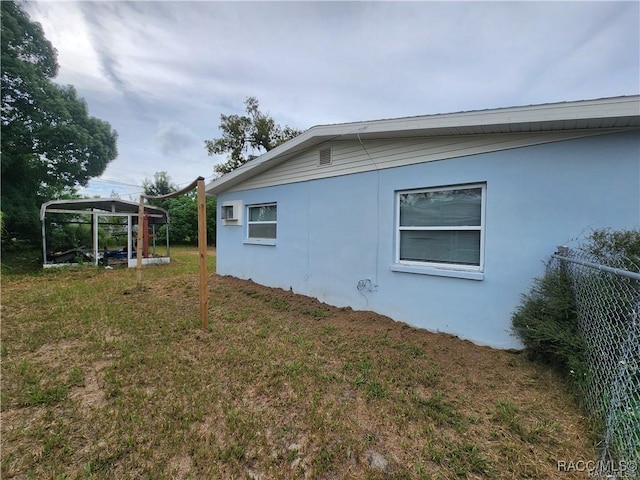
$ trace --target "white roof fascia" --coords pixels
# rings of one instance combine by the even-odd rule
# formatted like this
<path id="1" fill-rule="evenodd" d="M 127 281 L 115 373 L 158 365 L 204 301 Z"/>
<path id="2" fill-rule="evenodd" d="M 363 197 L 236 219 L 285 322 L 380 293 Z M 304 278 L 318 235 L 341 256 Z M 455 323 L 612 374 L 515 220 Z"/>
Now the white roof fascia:
<path id="1" fill-rule="evenodd" d="M 607 119 L 640 116 L 640 95 L 577 101 L 472 111 L 411 117 L 314 126 L 300 135 L 213 181 L 206 186 L 207 195 L 215 195 L 285 160 L 295 154 L 325 141 L 348 137 L 357 138 L 361 135 L 366 138 L 403 132 L 428 136 L 436 130 L 451 129 L 451 134 L 455 134 L 455 129 L 462 128 L 484 127 L 494 125 L 520 125 L 596 119 Z M 565 129 L 559 126 L 550 129 Z"/>
<path id="2" fill-rule="evenodd" d="M 226 185 L 231 186 L 248 177 L 247 172 L 253 172 L 251 176 L 265 169 L 255 171 L 269 162 L 269 160 L 284 154 L 307 142 L 316 135 L 313 131 L 315 127 L 312 128 L 271 150 L 248 162 L 234 170 L 214 180 L 205 187 L 205 191 L 207 195 L 216 194 L 226 189 L 221 186 Z"/>
<path id="3" fill-rule="evenodd" d="M 515 107 L 431 115 L 425 116 L 358 122 L 347 124 L 338 124 L 337 127 L 358 126 L 364 127 L 361 131 L 374 132 L 391 132 L 399 130 L 406 130 L 438 128 L 482 126 L 504 124 L 543 122 L 570 120 L 581 120 L 597 118 L 610 118 L 634 116 L 640 115 L 640 95 L 634 96 L 609 98 L 598 100 L 587 100 L 583 101 Z"/>

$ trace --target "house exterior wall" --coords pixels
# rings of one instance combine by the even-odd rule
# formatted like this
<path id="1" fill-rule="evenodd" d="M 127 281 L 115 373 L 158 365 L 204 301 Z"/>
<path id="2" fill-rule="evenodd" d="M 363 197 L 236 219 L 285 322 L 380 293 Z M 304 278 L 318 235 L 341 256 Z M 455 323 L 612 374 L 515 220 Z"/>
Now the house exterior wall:
<path id="1" fill-rule="evenodd" d="M 510 317 L 535 277 L 543 274 L 545 261 L 557 246 L 583 238 L 595 227 L 636 228 L 640 225 L 640 133 L 636 131 L 563 141 L 295 183 L 220 193 L 218 203 L 241 200 L 244 205 L 277 202 L 277 237 L 275 245 L 246 244 L 246 220 L 240 225 L 218 225 L 217 248 L 217 272 L 315 297 L 329 304 L 374 311 L 421 328 L 451 333 L 478 343 L 501 348 L 519 347 L 517 340 L 510 335 Z M 486 212 L 483 274 L 477 279 L 394 271 L 396 231 L 396 192 L 402 190 L 486 182 Z M 376 286 L 373 291 L 358 289 L 358 281 L 368 279 Z"/>

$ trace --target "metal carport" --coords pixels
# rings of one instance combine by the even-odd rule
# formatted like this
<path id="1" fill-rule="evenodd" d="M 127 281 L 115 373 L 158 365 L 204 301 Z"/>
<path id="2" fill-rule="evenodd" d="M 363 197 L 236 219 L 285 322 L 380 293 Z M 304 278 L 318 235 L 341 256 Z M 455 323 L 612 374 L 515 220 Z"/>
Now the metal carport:
<path id="1" fill-rule="evenodd" d="M 94 263 L 98 264 L 99 251 L 98 240 L 99 217 L 111 217 L 118 216 L 127 218 L 127 262 L 129 267 L 137 266 L 132 254 L 135 245 L 133 232 L 139 221 L 139 204 L 135 202 L 111 198 L 95 198 L 89 199 L 54 200 L 41 204 L 40 217 L 42 228 L 43 267 L 47 268 L 57 264 L 48 261 L 46 239 L 46 221 L 47 215 L 54 214 L 71 214 L 79 216 L 91 216 L 92 232 L 92 247 Z M 144 205 L 144 216 L 149 225 L 169 225 L 169 215 L 167 211 L 158 207 Z M 166 256 L 152 257 L 143 258 L 143 264 L 158 263 L 169 263 L 169 236 L 167 231 L 166 250 Z"/>

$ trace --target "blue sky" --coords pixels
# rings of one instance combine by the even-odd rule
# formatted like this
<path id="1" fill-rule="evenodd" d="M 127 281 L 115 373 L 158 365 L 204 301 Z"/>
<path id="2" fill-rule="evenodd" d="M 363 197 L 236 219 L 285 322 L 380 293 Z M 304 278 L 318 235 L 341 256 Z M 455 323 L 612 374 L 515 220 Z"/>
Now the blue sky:
<path id="1" fill-rule="evenodd" d="M 322 124 L 640 94 L 640 2 L 118 2 L 28 1 L 23 6 L 32 19 L 41 23 L 47 37 L 57 50 L 60 69 L 56 82 L 74 85 L 88 104 L 90 114 L 109 122 L 119 135 L 119 155 L 99 179 L 92 180 L 83 194 L 109 196 L 112 191 L 124 198 L 137 199 L 143 179 L 165 170 L 176 184 L 184 185 L 201 175 L 209 180 L 214 176 L 213 166 L 225 158 L 207 156 L 203 140 L 218 137 L 220 114 L 242 113 L 244 98 L 256 95 L 263 111 L 269 112 L 279 123 L 303 129 Z"/>

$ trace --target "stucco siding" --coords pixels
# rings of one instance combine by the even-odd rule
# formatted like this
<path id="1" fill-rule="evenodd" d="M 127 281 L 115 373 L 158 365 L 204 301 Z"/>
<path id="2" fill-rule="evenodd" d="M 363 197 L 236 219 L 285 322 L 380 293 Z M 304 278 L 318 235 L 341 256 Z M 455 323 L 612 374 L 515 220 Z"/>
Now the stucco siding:
<path id="1" fill-rule="evenodd" d="M 218 249 L 217 272 L 312 296 L 330 304 L 375 311 L 422 328 L 452 333 L 479 343 L 504 348 L 520 346 L 509 332 L 511 314 L 535 277 L 544 271 L 544 262 L 559 244 L 572 244 L 598 227 L 629 228 L 640 226 L 640 135 L 638 131 L 563 141 L 376 170 L 220 194 L 219 201 L 242 200 L 243 204 L 277 202 L 277 237 L 275 246 L 245 244 L 246 226 L 218 226 Z M 474 280 L 392 271 L 395 255 L 395 204 L 397 190 L 464 184 L 486 183 L 485 261 L 482 280 Z M 345 141 L 337 150 L 335 159 L 359 157 L 358 147 Z M 389 145 L 382 142 L 367 148 L 371 155 L 401 156 Z M 367 279 L 377 286 L 373 291 L 358 291 L 358 281 Z M 403 141 L 404 153 L 417 143 Z"/>

